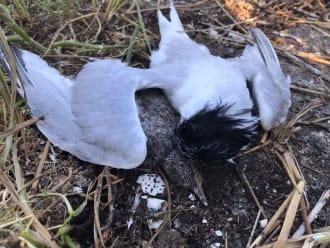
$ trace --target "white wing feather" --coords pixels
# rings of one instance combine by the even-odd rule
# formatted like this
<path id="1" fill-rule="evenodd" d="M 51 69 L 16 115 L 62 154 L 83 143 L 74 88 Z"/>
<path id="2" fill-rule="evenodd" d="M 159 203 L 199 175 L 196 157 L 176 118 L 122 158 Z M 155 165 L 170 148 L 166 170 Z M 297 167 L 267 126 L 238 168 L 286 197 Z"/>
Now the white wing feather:
<path id="1" fill-rule="evenodd" d="M 253 46 L 247 45 L 241 58 L 239 59 L 242 70 L 248 80 L 252 81 L 253 93 L 256 99 L 258 105 L 261 123 L 263 128 L 267 131 L 278 125 L 282 124 L 285 122 L 291 103 L 291 94 L 290 89 L 291 79 L 289 76 L 285 76 L 282 70 L 277 56 L 274 49 L 266 36 L 260 29 L 254 28 L 250 32 L 256 44 Z"/>

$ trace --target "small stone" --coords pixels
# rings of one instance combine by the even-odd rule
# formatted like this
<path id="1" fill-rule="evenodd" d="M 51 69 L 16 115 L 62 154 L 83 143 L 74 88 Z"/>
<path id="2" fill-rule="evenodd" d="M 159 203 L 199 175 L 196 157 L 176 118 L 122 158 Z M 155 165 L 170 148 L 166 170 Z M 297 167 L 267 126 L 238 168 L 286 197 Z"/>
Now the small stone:
<path id="1" fill-rule="evenodd" d="M 163 220 L 157 219 L 148 219 L 148 225 L 150 229 L 158 229 L 161 225 L 163 222 Z"/>
<path id="2" fill-rule="evenodd" d="M 209 248 L 217 248 L 221 247 L 221 244 L 218 242 L 210 244 Z"/>
<path id="3" fill-rule="evenodd" d="M 211 37 L 214 39 L 218 39 L 219 38 L 219 34 L 216 30 L 212 29 L 209 31 L 210 38 Z"/>
<path id="4" fill-rule="evenodd" d="M 165 207 L 166 209 L 166 201 L 161 199 L 155 198 L 148 198 L 147 201 L 147 207 L 150 212 L 157 212 L 164 209 Z"/>
<path id="5" fill-rule="evenodd" d="M 174 228 L 176 229 L 180 229 L 182 225 L 180 219 L 178 218 L 176 218 L 173 223 L 174 223 Z"/>
<path id="6" fill-rule="evenodd" d="M 82 188 L 78 186 L 74 186 L 73 188 L 73 192 L 76 193 L 82 193 L 83 191 L 83 189 Z"/>
<path id="7" fill-rule="evenodd" d="M 133 216 L 130 216 L 127 222 L 127 229 L 129 230 L 131 226 L 134 222 L 133 220 Z"/>
<path id="8" fill-rule="evenodd" d="M 263 228 L 267 225 L 268 221 L 268 219 L 263 219 L 259 221 L 259 224 L 261 228 Z"/>
<path id="9" fill-rule="evenodd" d="M 215 233 L 215 235 L 219 237 L 223 236 L 223 234 L 221 230 L 216 230 Z"/>
<path id="10" fill-rule="evenodd" d="M 205 219 L 202 219 L 202 224 L 207 224 L 209 222 Z"/>
<path id="11" fill-rule="evenodd" d="M 196 196 L 194 194 L 190 193 L 188 197 L 191 201 L 195 201 L 196 200 Z"/>
<path id="12" fill-rule="evenodd" d="M 50 160 L 54 163 L 56 163 L 57 159 L 56 160 L 56 155 L 52 154 L 49 154 L 49 156 Z"/>

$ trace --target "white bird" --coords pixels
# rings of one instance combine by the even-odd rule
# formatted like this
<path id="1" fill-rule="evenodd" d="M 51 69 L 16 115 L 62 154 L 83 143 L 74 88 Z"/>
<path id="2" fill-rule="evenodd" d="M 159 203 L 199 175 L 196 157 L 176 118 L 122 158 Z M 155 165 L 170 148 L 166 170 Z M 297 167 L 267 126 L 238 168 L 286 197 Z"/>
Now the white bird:
<path id="1" fill-rule="evenodd" d="M 260 126 L 267 131 L 278 125 L 284 123 L 291 103 L 290 77 L 284 75 L 277 56 L 270 42 L 261 30 L 254 28 L 250 33 L 256 45 L 247 45 L 241 57 L 226 59 L 212 55 L 206 47 L 191 40 L 185 31 L 173 4 L 171 2 L 170 21 L 158 10 L 158 17 L 161 39 L 158 50 L 152 52 L 150 69 L 133 68 L 118 60 L 110 59 L 97 60 L 86 64 L 75 78 L 66 77 L 50 66 L 40 57 L 28 51 L 20 49 L 12 49 L 20 75 L 23 81 L 27 102 L 34 117 L 44 116 L 36 125 L 53 144 L 81 159 L 92 163 L 125 169 L 131 169 L 143 163 L 147 153 L 147 138 L 141 126 L 135 99 L 136 91 L 147 88 L 159 88 L 163 90 L 172 105 L 182 118 L 177 126 L 175 143 L 183 154 L 189 157 L 205 160 L 227 159 L 234 155 L 253 140 Z M 0 55 L 2 63 L 9 69 L 3 50 Z M 24 96 L 23 85 L 19 82 L 19 93 Z"/>

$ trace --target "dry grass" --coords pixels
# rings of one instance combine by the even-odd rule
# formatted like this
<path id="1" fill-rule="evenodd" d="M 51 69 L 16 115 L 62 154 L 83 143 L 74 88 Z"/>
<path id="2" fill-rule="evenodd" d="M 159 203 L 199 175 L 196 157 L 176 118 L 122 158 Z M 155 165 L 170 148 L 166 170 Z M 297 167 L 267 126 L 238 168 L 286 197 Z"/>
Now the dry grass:
<path id="1" fill-rule="evenodd" d="M 157 40 L 156 28 L 145 24 L 145 19 L 150 13 L 154 14 L 158 6 L 143 4 L 138 1 L 112 0 L 105 1 L 95 0 L 88 4 L 80 0 L 48 1 L 44 0 L 34 1 L 19 0 L 11 1 L 2 1 L 0 7 L 0 38 L 6 49 L 12 71 L 11 75 L 6 75 L 0 70 L 0 87 L 1 91 L 0 106 L 1 110 L 0 123 L 1 128 L 0 139 L 1 162 L 0 169 L 0 246 L 7 247 L 20 244 L 21 247 L 60 247 L 64 245 L 71 247 L 79 247 L 70 237 L 70 221 L 81 213 L 89 200 L 94 202 L 94 238 L 96 247 L 105 247 L 107 242 L 112 239 L 111 230 L 107 232 L 100 225 L 99 209 L 111 208 L 113 201 L 111 186 L 121 181 L 105 168 L 100 175 L 91 182 L 89 189 L 84 195 L 85 200 L 74 210 L 65 194 L 57 193 L 55 189 L 62 187 L 67 181 L 58 182 L 45 192 L 38 192 L 38 182 L 45 170 L 46 160 L 50 147 L 49 142 L 45 145 L 38 161 L 38 168 L 34 173 L 33 178 L 28 180 L 22 171 L 23 164 L 20 156 L 27 152 L 22 149 L 28 140 L 28 126 L 35 123 L 38 119 L 29 119 L 16 98 L 16 83 L 17 76 L 15 66 L 7 41 L 17 43 L 47 58 L 52 63 L 64 60 L 69 62 L 63 73 L 73 74 L 88 60 L 88 56 L 101 57 L 125 57 L 128 62 L 146 62 L 153 42 Z M 269 137 L 260 146 L 253 148 L 249 153 L 267 147 L 272 147 L 293 185 L 292 192 L 278 209 L 263 231 L 252 243 L 250 247 L 299 247 L 303 244 L 307 247 L 315 247 L 320 244 L 324 246 L 330 243 L 329 232 L 311 233 L 310 222 L 307 218 L 308 202 L 304 193 L 305 182 L 288 141 L 296 124 L 315 106 L 311 106 L 305 109 L 291 120 L 276 136 Z M 290 1 L 277 4 L 277 1 L 270 1 L 264 7 L 272 17 L 255 18 L 255 5 L 246 3 L 242 4 L 238 1 L 215 1 L 211 5 L 222 14 L 220 19 L 214 19 L 210 14 L 207 24 L 208 28 L 215 30 L 223 37 L 219 41 L 235 47 L 244 45 L 249 39 L 246 34 L 246 30 L 252 23 L 266 26 L 293 25 L 297 23 L 308 23 L 329 34 L 329 23 L 325 21 L 316 21 L 313 12 L 321 11 L 324 6 L 320 0 L 312 9 L 312 1 Z M 314 67 L 319 64 L 330 65 L 330 57 L 297 51 L 289 51 L 284 47 L 280 47 L 284 55 L 302 65 L 325 80 L 330 82 L 329 77 Z M 46 209 L 64 202 L 67 213 L 62 223 L 54 225 L 39 221 Z M 308 235 L 293 238 L 289 238 L 294 219 L 300 212 Z M 329 98 L 329 91 L 322 91 L 293 86 L 294 90 Z M 177 8 L 184 10 L 194 11 L 205 5 L 205 1 L 199 1 L 191 4 L 181 5 Z M 50 198 L 49 205 L 44 205 L 44 209 L 35 209 L 33 203 Z M 104 203 L 100 201 L 101 191 L 106 189 L 108 202 Z M 191 31 L 203 34 L 210 31 L 191 27 Z M 147 246 L 151 245 L 159 232 L 155 232 Z M 263 209 L 255 196 L 254 198 L 262 214 Z M 317 123 L 328 120 L 328 116 L 320 120 L 313 120 Z M 254 192 L 245 177 L 246 185 Z M 210 7 L 200 10 L 205 14 Z M 171 212 L 166 216 L 171 223 Z M 67 178 L 68 181 L 72 176 L 72 171 Z M 238 36 L 233 35 L 234 30 Z M 315 64 L 309 66 L 308 62 Z"/>

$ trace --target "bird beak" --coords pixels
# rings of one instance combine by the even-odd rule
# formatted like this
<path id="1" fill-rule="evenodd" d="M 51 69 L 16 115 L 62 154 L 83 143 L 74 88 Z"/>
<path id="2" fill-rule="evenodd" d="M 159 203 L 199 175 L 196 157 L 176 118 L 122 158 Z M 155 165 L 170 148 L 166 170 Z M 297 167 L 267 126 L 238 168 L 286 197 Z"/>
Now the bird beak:
<path id="1" fill-rule="evenodd" d="M 200 173 L 196 170 L 194 170 L 194 176 L 195 186 L 193 188 L 194 192 L 197 196 L 202 202 L 205 206 L 208 206 L 208 203 L 202 187 L 202 179 Z"/>

